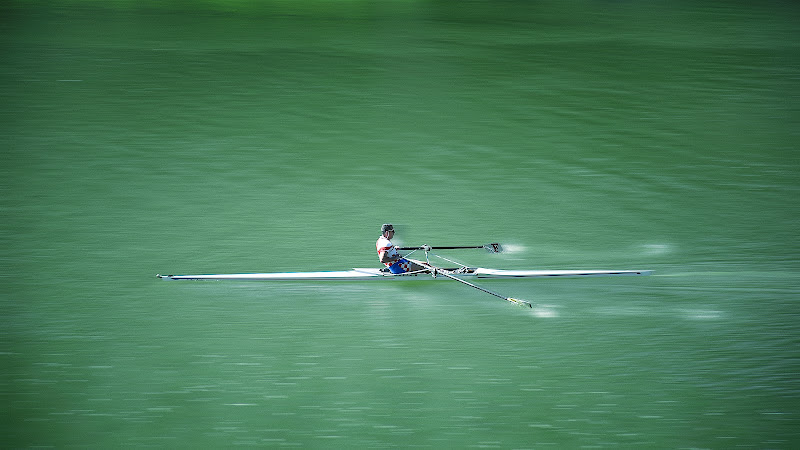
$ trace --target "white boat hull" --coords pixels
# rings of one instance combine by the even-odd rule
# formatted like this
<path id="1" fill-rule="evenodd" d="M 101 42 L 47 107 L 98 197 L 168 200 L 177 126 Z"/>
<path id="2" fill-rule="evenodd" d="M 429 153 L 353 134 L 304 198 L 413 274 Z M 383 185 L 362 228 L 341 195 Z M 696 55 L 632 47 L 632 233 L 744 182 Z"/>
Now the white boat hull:
<path id="1" fill-rule="evenodd" d="M 374 268 L 357 268 L 347 271 L 292 272 L 278 273 L 226 274 L 191 275 L 158 275 L 159 278 L 170 280 L 222 280 L 245 281 L 305 281 L 328 280 L 415 280 L 448 279 L 442 276 L 434 277 L 429 273 L 404 274 L 396 275 Z M 470 268 L 464 273 L 447 272 L 454 276 L 465 279 L 493 279 L 526 278 L 577 277 L 627 276 L 639 276 L 650 275 L 653 271 L 645 270 L 589 270 L 585 271 L 577 270 L 504 270 L 481 268 Z"/>

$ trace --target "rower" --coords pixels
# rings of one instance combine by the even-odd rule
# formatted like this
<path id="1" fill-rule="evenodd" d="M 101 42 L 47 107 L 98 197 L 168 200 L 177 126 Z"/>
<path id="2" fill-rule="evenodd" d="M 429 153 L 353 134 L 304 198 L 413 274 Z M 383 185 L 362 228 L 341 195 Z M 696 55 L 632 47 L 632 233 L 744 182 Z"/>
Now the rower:
<path id="1" fill-rule="evenodd" d="M 380 262 L 386 266 L 392 274 L 400 274 L 410 272 L 425 271 L 425 268 L 417 264 L 402 257 L 398 252 L 391 240 L 395 233 L 394 229 L 392 224 L 383 224 L 381 228 L 381 234 L 376 243 L 376 247 L 379 257 Z"/>

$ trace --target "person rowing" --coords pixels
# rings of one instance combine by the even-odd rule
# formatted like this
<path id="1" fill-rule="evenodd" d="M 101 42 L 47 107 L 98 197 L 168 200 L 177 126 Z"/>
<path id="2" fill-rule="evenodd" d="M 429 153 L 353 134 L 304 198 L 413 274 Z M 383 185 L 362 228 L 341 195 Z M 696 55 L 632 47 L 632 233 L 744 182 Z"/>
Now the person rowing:
<path id="1" fill-rule="evenodd" d="M 424 271 L 426 268 L 404 258 L 398 253 L 397 249 L 391 240 L 394 236 L 395 232 L 392 224 L 383 224 L 381 228 L 381 235 L 376 242 L 376 247 L 379 257 L 380 262 L 386 266 L 392 274 L 399 274 L 411 272 Z"/>

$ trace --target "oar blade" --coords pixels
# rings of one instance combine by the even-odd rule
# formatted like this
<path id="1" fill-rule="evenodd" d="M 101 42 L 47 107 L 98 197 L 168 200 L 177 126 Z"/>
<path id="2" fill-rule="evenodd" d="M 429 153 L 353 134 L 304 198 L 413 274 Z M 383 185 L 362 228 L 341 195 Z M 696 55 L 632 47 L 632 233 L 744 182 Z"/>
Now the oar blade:
<path id="1" fill-rule="evenodd" d="M 500 243 L 491 243 L 489 244 L 484 245 L 484 248 L 490 253 L 499 253 L 503 252 L 503 249 Z"/>
<path id="2" fill-rule="evenodd" d="M 532 308 L 532 304 L 530 302 L 523 300 L 510 297 L 507 297 L 506 300 L 516 304 L 524 306 L 529 306 L 527 307 Z"/>

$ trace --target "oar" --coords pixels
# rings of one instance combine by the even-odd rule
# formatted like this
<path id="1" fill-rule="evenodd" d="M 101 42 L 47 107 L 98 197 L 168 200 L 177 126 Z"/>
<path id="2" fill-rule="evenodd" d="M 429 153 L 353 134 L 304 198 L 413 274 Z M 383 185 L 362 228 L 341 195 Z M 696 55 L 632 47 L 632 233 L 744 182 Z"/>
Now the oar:
<path id="1" fill-rule="evenodd" d="M 459 278 L 443 270 L 429 264 L 424 264 L 431 269 L 433 276 L 442 275 L 453 280 L 457 281 L 486 293 L 503 299 L 507 301 L 532 308 L 532 304 L 524 300 L 508 297 L 476 285 Z"/>
<path id="2" fill-rule="evenodd" d="M 415 247 L 397 247 L 398 250 L 422 250 L 429 251 L 435 249 L 449 250 L 454 249 L 485 249 L 491 253 L 499 253 L 503 251 L 502 246 L 498 243 L 491 243 L 483 245 L 475 246 L 430 246 L 426 245 Z"/>

